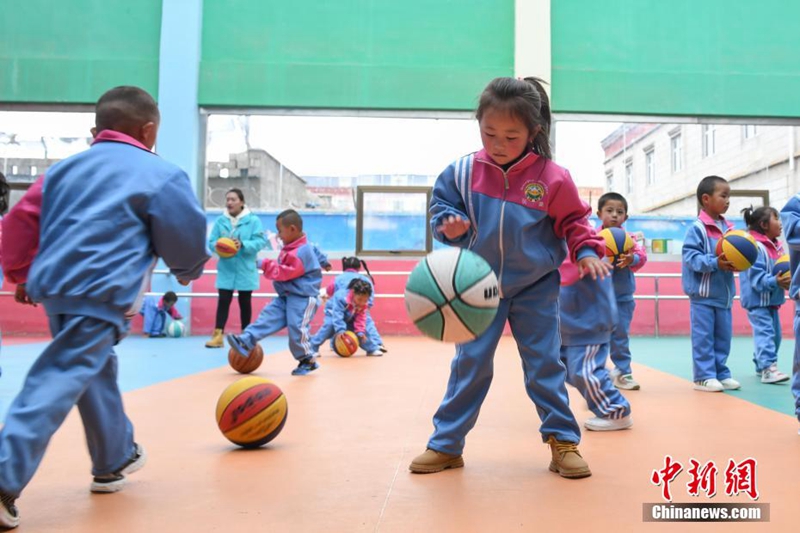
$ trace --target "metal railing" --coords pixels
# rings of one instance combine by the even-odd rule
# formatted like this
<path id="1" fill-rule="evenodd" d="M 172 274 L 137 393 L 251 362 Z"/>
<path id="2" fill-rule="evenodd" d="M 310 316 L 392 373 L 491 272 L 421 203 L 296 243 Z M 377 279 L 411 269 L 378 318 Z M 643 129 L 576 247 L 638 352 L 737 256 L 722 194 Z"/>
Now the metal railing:
<path id="1" fill-rule="evenodd" d="M 654 301 L 654 335 L 658 338 L 660 333 L 659 322 L 659 301 L 689 300 L 689 296 L 682 294 L 676 294 L 664 295 L 660 294 L 659 280 L 663 278 L 681 278 L 681 273 L 637 273 L 635 278 L 644 279 L 654 279 L 653 294 L 644 295 L 638 294 L 633 295 L 635 300 Z M 177 297 L 196 298 L 218 298 L 218 292 L 176 292 Z M 372 277 L 383 276 L 408 276 L 411 272 L 403 271 L 371 271 Z M 386 294 L 376 293 L 374 298 L 383 299 L 397 299 L 404 298 L 404 294 Z M 252 298 L 274 298 L 278 294 L 273 292 L 252 292 Z M 169 270 L 163 269 L 158 269 L 153 272 L 154 275 L 164 275 L 171 276 Z M 323 272 L 323 276 L 334 277 L 343 272 L 332 270 L 328 272 Z M 203 270 L 203 275 L 218 274 L 216 269 Z M 6 291 L 0 291 L 0 296 L 13 296 L 14 292 Z M 162 292 L 146 292 L 147 296 L 164 294 Z M 738 293 L 733 299 L 739 299 Z"/>

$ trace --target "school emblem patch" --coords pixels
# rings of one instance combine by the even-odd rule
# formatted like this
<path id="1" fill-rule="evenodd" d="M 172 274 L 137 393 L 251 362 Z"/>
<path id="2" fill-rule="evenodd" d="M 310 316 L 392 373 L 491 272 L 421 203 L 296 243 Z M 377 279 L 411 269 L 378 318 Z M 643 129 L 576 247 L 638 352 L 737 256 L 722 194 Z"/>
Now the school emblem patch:
<path id="1" fill-rule="evenodd" d="M 524 197 L 527 202 L 536 203 L 540 202 L 544 197 L 546 193 L 545 185 L 537 182 L 529 182 L 524 185 Z"/>

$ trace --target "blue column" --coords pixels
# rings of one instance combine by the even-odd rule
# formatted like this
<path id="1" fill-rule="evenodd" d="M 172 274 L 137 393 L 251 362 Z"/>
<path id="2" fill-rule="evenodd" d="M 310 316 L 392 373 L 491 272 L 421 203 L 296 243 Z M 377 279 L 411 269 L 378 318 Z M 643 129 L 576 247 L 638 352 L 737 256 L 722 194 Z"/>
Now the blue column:
<path id="1" fill-rule="evenodd" d="M 205 151 L 201 141 L 201 124 L 198 105 L 199 73 L 201 54 L 203 0 L 163 0 L 160 44 L 158 102 L 161 115 L 161 121 L 156 150 L 162 157 L 178 165 L 186 171 L 202 204 L 204 204 L 204 174 L 201 170 L 205 163 L 199 159 Z M 170 290 L 177 292 L 189 292 L 191 288 L 179 286 L 171 276 L 154 275 L 151 289 L 155 292 Z M 188 299 L 179 299 L 178 308 L 190 333 L 191 316 Z M 159 268 L 164 268 L 163 262 L 159 260 Z"/>

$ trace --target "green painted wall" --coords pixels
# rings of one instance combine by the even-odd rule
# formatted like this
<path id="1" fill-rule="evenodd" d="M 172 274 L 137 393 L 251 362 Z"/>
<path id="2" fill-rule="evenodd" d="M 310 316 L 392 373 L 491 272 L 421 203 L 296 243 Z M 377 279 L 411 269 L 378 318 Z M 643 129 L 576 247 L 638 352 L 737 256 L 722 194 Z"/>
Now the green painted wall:
<path id="1" fill-rule="evenodd" d="M 603 0 L 552 0 L 552 77 L 554 111 L 573 112 L 718 116 L 800 117 L 800 2 L 785 0 Z"/>
<path id="2" fill-rule="evenodd" d="M 513 75 L 514 53 L 514 0 L 484 0 L 480 2 L 457 0 L 308 0 L 299 3 L 282 0 L 204 0 L 203 43 L 199 100 L 202 105 L 281 107 L 472 110 L 475 106 L 478 94 L 492 77 Z"/>
<path id="3" fill-rule="evenodd" d="M 158 87 L 158 64 L 161 18 L 161 0 L 0 0 L 0 102 L 67 103 L 94 103 L 107 88 L 125 84 L 141 86 L 156 96 Z"/>

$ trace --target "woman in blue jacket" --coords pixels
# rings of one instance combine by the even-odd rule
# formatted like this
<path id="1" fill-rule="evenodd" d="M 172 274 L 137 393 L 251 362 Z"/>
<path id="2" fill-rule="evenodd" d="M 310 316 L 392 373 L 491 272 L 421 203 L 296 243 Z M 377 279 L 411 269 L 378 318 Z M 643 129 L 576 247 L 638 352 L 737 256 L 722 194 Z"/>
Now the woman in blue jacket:
<path id="1" fill-rule="evenodd" d="M 226 194 L 226 212 L 217 219 L 211 232 L 208 243 L 211 250 L 215 250 L 216 241 L 224 236 L 233 239 L 237 247 L 237 251 L 233 256 L 226 258 L 220 257 L 217 266 L 216 286 L 219 296 L 213 338 L 204 345 L 209 348 L 221 348 L 224 342 L 223 333 L 228 317 L 234 291 L 238 291 L 238 298 L 242 330 L 250 324 L 252 313 L 251 295 L 260 286 L 256 263 L 256 257 L 259 251 L 265 247 L 267 242 L 260 219 L 245 206 L 244 195 L 240 189 L 232 188 Z"/>

